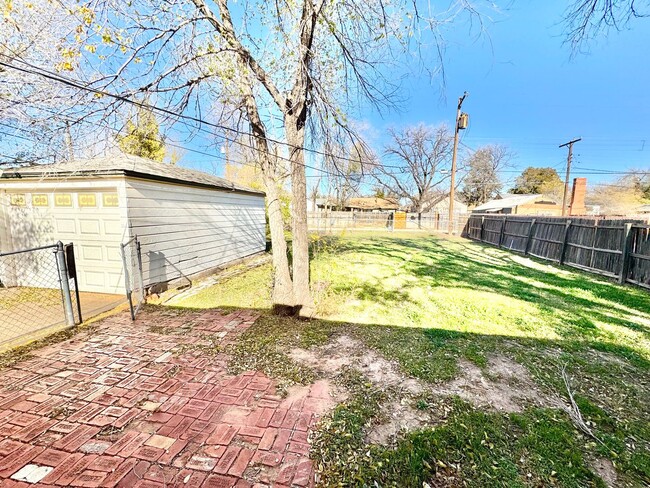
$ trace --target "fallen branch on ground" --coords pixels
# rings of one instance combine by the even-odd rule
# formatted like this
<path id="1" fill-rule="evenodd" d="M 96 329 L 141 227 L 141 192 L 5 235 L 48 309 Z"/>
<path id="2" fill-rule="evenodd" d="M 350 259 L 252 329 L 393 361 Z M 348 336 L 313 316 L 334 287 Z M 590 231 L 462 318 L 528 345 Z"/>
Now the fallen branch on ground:
<path id="1" fill-rule="evenodd" d="M 566 411 L 576 427 L 583 432 L 600 443 L 604 447 L 611 452 L 614 452 L 598 437 L 597 437 L 584 420 L 577 404 L 575 401 L 573 393 L 570 384 L 570 379 L 566 371 L 566 363 L 562 368 L 562 375 L 570 402 L 570 407 L 565 407 L 565 411 Z"/>

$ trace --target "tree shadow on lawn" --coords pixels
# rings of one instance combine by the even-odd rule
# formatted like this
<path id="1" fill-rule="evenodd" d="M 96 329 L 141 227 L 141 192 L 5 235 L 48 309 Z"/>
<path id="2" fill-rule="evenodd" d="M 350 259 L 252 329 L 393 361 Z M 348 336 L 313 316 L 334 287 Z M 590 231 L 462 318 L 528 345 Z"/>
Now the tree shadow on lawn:
<path id="1" fill-rule="evenodd" d="M 435 287 L 462 288 L 496 293 L 530 302 L 548 312 L 561 314 L 564 324 L 556 326 L 557 333 L 563 336 L 571 336 L 576 333 L 588 336 L 600 333 L 594 321 L 623 327 L 643 335 L 646 339 L 650 339 L 650 316 L 646 325 L 634 319 L 630 312 L 637 312 L 641 320 L 650 313 L 650 294 L 640 288 L 615 284 L 574 269 L 558 267 L 555 273 L 522 265 L 513 260 L 514 255 L 483 244 L 452 241 L 448 244 L 442 244 L 440 238 L 422 239 L 392 239 L 379 237 L 363 240 L 363 248 L 350 242 L 341 246 L 341 250 L 367 254 L 373 254 L 392 259 L 400 258 L 403 253 L 388 250 L 382 241 L 421 253 L 419 257 L 403 262 L 403 272 L 416 277 L 423 283 Z M 550 266 L 548 262 L 519 255 L 537 265 Z M 592 294 L 599 302 L 580 295 Z M 404 288 L 413 287 L 415 283 L 405 283 Z"/>
<path id="2" fill-rule="evenodd" d="M 366 254 L 380 256 L 382 262 L 395 263 L 399 273 L 415 277 L 396 290 L 388 288 L 381 277 L 361 276 L 355 283 L 333 283 L 336 292 L 391 305 L 421 305 L 410 293 L 415 287 L 430 287 L 435 297 L 436 289 L 477 291 L 501 295 L 529 303 L 549 314 L 540 317 L 552 323 L 558 338 L 524 337 L 497 333 L 463 332 L 439 328 L 431 321 L 423 327 L 361 323 L 314 320 L 306 321 L 270 315 L 267 309 L 233 348 L 237 371 L 257 369 L 284 382 L 311 383 L 318 375 L 293 362 L 286 352 L 295 347 L 308 348 L 331 342 L 336 336 L 349 335 L 397 363 L 405 374 L 435 385 L 458 377 L 461 357 L 485 368 L 493 355 L 507 355 L 525 366 L 542 389 L 566 397 L 566 390 L 561 373 L 563 366 L 570 375 L 582 413 L 604 445 L 582 436 L 559 410 L 527 409 L 523 414 L 506 414 L 469 410 L 465 406 L 445 425 L 405 435 L 393 449 L 364 444 L 363 430 L 377 420 L 377 411 L 367 412 L 375 391 L 364 391 L 358 402 L 354 396 L 337 408 L 323 428 L 330 433 L 331 457 L 317 458 L 329 470 L 332 482 L 361 486 L 377 479 L 381 485 L 418 486 L 454 471 L 449 464 L 459 465 L 462 478 L 474 486 L 604 486 L 586 467 L 589 456 L 606 457 L 615 460 L 622 476 L 634 485 L 650 484 L 650 411 L 649 358 L 635 344 L 599 327 L 598 322 L 622 327 L 648 337 L 645 321 L 650 309 L 650 296 L 642 290 L 611 283 L 573 269 L 556 268 L 556 272 L 545 271 L 549 263 L 531 258 L 530 267 L 513 261 L 513 254 L 489 246 L 457 240 L 446 242 L 439 239 L 370 237 L 356 240 L 333 239 L 320 249 L 323 255 L 335 253 L 337 259 Z M 332 465 L 334 459 L 347 459 L 345 466 Z M 362 457 L 348 457 L 349 450 L 362 453 Z M 489 301 L 490 294 L 478 298 Z M 347 428 L 357 429 L 348 436 Z M 460 481 L 452 479 L 446 486 Z"/>
<path id="3" fill-rule="evenodd" d="M 604 457 L 616 460 L 620 476 L 638 484 L 650 481 L 650 427 L 646 421 L 650 413 L 650 389 L 646 378 L 650 363 L 633 364 L 606 357 L 593 356 L 587 348 L 574 349 L 570 340 L 555 340 L 489 335 L 427 328 L 348 323 L 328 320 L 302 320 L 271 315 L 268 310 L 258 310 L 260 317 L 230 349 L 233 373 L 255 369 L 284 382 L 308 384 L 323 374 L 295 363 L 287 353 L 294 348 L 309 348 L 333 342 L 339 336 L 351 336 L 395 362 L 405 375 L 423 380 L 433 386 L 452 380 L 460 374 L 458 359 L 465 358 L 483 365 L 493 355 L 506 355 L 523 364 L 543 390 L 567 399 L 561 371 L 564 366 L 571 378 L 582 413 L 604 445 L 594 443 L 575 429 L 567 415 L 558 409 L 529 407 L 520 413 L 508 414 L 480 410 L 457 400 L 446 421 L 438 426 L 405 434 L 391 447 L 366 444 L 364 432 L 374 423 L 381 422 L 380 402 L 388 402 L 385 389 L 367 386 L 355 391 L 321 423 L 312 454 L 322 466 L 324 479 L 332 484 L 340 482 L 369 487 L 376 480 L 380 485 L 415 486 L 450 475 L 449 481 L 465 480 L 472 486 L 604 486 L 589 468 L 590 459 Z M 616 345 L 622 356 L 635 355 L 632 349 Z M 594 340 L 590 346 L 610 348 L 606 340 Z M 174 307 L 181 313 L 192 309 Z M 437 408 L 426 400 L 426 408 Z M 220 309 L 226 312 L 240 309 Z"/>

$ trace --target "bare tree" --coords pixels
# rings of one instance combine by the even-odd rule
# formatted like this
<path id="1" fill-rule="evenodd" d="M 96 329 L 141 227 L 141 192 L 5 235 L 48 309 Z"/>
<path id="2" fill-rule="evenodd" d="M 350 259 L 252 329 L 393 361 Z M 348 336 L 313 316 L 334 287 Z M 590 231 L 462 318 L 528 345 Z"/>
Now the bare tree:
<path id="1" fill-rule="evenodd" d="M 386 145 L 384 152 L 384 162 L 378 165 L 373 173 L 374 177 L 378 184 L 387 194 L 396 196 L 401 200 L 408 200 L 411 211 L 421 214 L 434 199 L 448 192 L 449 188 L 443 187 L 443 183 L 449 180 L 453 145 L 453 135 L 446 126 L 431 127 L 422 124 L 400 130 L 390 129 L 391 142 Z"/>
<path id="2" fill-rule="evenodd" d="M 460 194 L 466 204 L 474 206 L 482 204 L 495 197 L 499 192 L 503 186 L 498 172 L 508 167 L 513 156 L 506 146 L 498 145 L 488 145 L 477 149 L 469 158 L 467 175 L 465 176 L 463 188 Z"/>
<path id="3" fill-rule="evenodd" d="M 633 215 L 637 213 L 639 207 L 647 202 L 644 191 L 647 191 L 648 186 L 643 187 L 639 178 L 640 173 L 626 175 L 611 182 L 596 184 L 590 187 L 586 199 L 588 204 L 597 207 L 600 214 L 619 215 Z"/>
<path id="4" fill-rule="evenodd" d="M 571 44 L 574 52 L 581 50 L 585 43 L 602 33 L 607 33 L 610 29 L 621 30 L 627 26 L 631 20 L 650 16 L 650 3 L 646 0 L 599 0 L 577 0 L 565 10 L 564 17 L 567 42 Z"/>
<path id="5" fill-rule="evenodd" d="M 121 107 L 135 96 L 147 96 L 153 106 L 164 107 L 167 116 L 162 125 L 188 123 L 174 114 L 189 115 L 196 122 L 191 131 L 213 131 L 215 139 L 233 139 L 235 133 L 250 133 L 265 186 L 273 251 L 274 280 L 273 299 L 276 310 L 311 314 L 314 308 L 309 286 L 305 145 L 317 146 L 324 141 L 353 142 L 354 132 L 347 119 L 362 100 L 381 108 L 395 103 L 399 88 L 394 73 L 405 52 L 425 53 L 417 48 L 430 41 L 437 65 L 441 59 L 443 30 L 461 15 L 477 16 L 475 6 L 468 2 L 453 2 L 446 11 L 432 10 L 412 0 L 370 0 L 366 1 L 300 0 L 296 2 L 252 0 L 236 3 L 225 0 L 102 0 L 60 0 L 51 4 L 68 14 L 73 27 L 60 35 L 56 51 L 65 55 L 61 62 L 52 61 L 47 65 L 95 90 L 71 89 L 82 108 L 74 115 L 79 123 L 100 118 L 103 122 L 125 110 Z M 288 161 L 292 196 L 292 266 L 290 271 L 280 203 L 279 178 L 284 172 Z M 42 67 L 25 52 L 3 51 L 3 59 L 21 66 L 25 60 Z M 17 27 L 30 29 L 28 18 Z M 46 8 L 35 15 L 47 15 Z"/>
<path id="6" fill-rule="evenodd" d="M 334 205 L 338 208 L 343 208 L 351 197 L 359 196 L 363 183 L 367 177 L 378 164 L 378 159 L 371 149 L 361 140 L 356 140 L 346 148 L 339 145 L 328 150 L 325 160 L 325 167 L 328 172 L 328 181 L 330 192 Z"/>
<path id="7" fill-rule="evenodd" d="M 78 129 L 65 115 L 67 111 L 76 106 L 80 100 L 78 91 L 64 85 L 51 83 L 41 77 L 27 75 L 23 72 L 0 66 L 0 109 L 3 137 L 1 141 L 3 154 L 15 154 L 36 163 L 52 162 L 68 155 L 64 137 L 68 131 L 75 135 Z M 29 58 L 32 62 L 51 68 L 65 69 L 70 63 L 72 52 L 66 48 L 65 40 L 80 22 L 58 3 L 45 0 L 34 0 L 29 2 L 3 2 L 0 8 L 4 18 L 0 25 L 0 60 L 9 60 L 19 58 Z M 74 149 L 85 150 L 79 144 Z"/>

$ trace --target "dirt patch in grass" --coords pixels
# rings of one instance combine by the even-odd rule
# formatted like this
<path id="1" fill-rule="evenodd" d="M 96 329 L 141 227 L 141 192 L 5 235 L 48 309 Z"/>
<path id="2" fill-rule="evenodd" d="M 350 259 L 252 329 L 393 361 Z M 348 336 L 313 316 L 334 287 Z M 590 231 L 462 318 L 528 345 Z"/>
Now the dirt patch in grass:
<path id="1" fill-rule="evenodd" d="M 504 356 L 494 355 L 489 358 L 486 372 L 468 361 L 459 358 L 460 377 L 446 384 L 441 385 L 439 392 L 448 395 L 456 395 L 478 407 L 487 408 L 509 413 L 520 412 L 528 405 L 532 404 L 542 407 L 562 407 L 562 402 L 557 398 L 543 394 L 530 377 L 525 367 L 518 363 Z"/>
<path id="2" fill-rule="evenodd" d="M 382 406 L 382 412 L 379 417 L 385 421 L 375 426 L 367 433 L 366 440 L 370 443 L 375 444 L 386 445 L 393 444 L 396 440 L 400 433 L 412 431 L 419 429 L 432 424 L 432 417 L 428 411 L 423 411 L 413 407 L 407 398 L 402 398 L 387 402 Z"/>
<path id="3" fill-rule="evenodd" d="M 290 351 L 289 355 L 295 361 L 306 365 L 328 377 L 333 377 L 340 373 L 344 367 L 353 367 L 381 389 L 394 389 L 405 393 L 418 394 L 426 390 L 424 384 L 416 379 L 409 378 L 400 371 L 398 365 L 386 359 L 379 354 L 365 346 L 362 342 L 347 335 L 341 335 L 325 345 L 309 349 L 295 348 Z"/>
<path id="4" fill-rule="evenodd" d="M 418 407 L 426 398 L 440 398 L 457 396 L 478 407 L 509 413 L 522 412 L 526 406 L 562 407 L 561 399 L 546 395 L 536 386 L 525 367 L 509 358 L 499 355 L 490 356 L 485 371 L 467 360 L 459 359 L 460 375 L 452 381 L 438 385 L 427 384 L 404 374 L 397 363 L 388 360 L 376 352 L 368 348 L 360 341 L 347 335 L 341 335 L 326 344 L 308 349 L 294 347 L 289 354 L 291 359 L 316 371 L 326 378 L 336 378 L 344 369 L 353 368 L 366 378 L 377 389 L 386 393 L 386 401 L 382 403 L 379 417 L 383 422 L 372 426 L 367 435 L 367 442 L 385 445 L 393 443 L 400 434 L 436 424 L 440 419 L 434 415 L 435 409 Z"/>
<path id="5" fill-rule="evenodd" d="M 616 470 L 611 460 L 604 458 L 599 458 L 591 462 L 591 466 L 598 475 L 604 482 L 608 488 L 613 488 L 617 486 L 617 482 L 618 478 L 617 475 Z"/>

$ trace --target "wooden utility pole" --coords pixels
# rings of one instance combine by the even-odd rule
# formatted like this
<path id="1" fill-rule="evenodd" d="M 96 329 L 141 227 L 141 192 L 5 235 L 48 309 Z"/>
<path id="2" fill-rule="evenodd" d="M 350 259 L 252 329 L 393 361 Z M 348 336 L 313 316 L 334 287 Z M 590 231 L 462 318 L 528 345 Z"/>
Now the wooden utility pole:
<path id="1" fill-rule="evenodd" d="M 449 202 L 449 211 L 448 234 L 453 234 L 454 210 L 455 188 L 455 181 L 457 161 L 458 137 L 460 127 L 459 126 L 462 105 L 465 99 L 469 94 L 465 91 L 463 95 L 459 98 L 455 123 L 454 143 L 453 147 L 452 162 L 450 187 Z"/>
<path id="2" fill-rule="evenodd" d="M 66 155 L 68 159 L 68 161 L 70 161 L 74 160 L 74 154 L 70 126 L 68 122 L 66 122 L 66 127 L 65 134 L 64 138 L 65 142 Z"/>
<path id="3" fill-rule="evenodd" d="M 562 216 L 566 216 L 566 208 L 568 196 L 570 173 L 571 164 L 572 160 L 573 146 L 574 143 L 581 141 L 581 138 L 577 138 L 561 145 L 558 147 L 560 148 L 568 146 L 567 166 L 566 169 L 564 189 L 562 205 Z"/>

